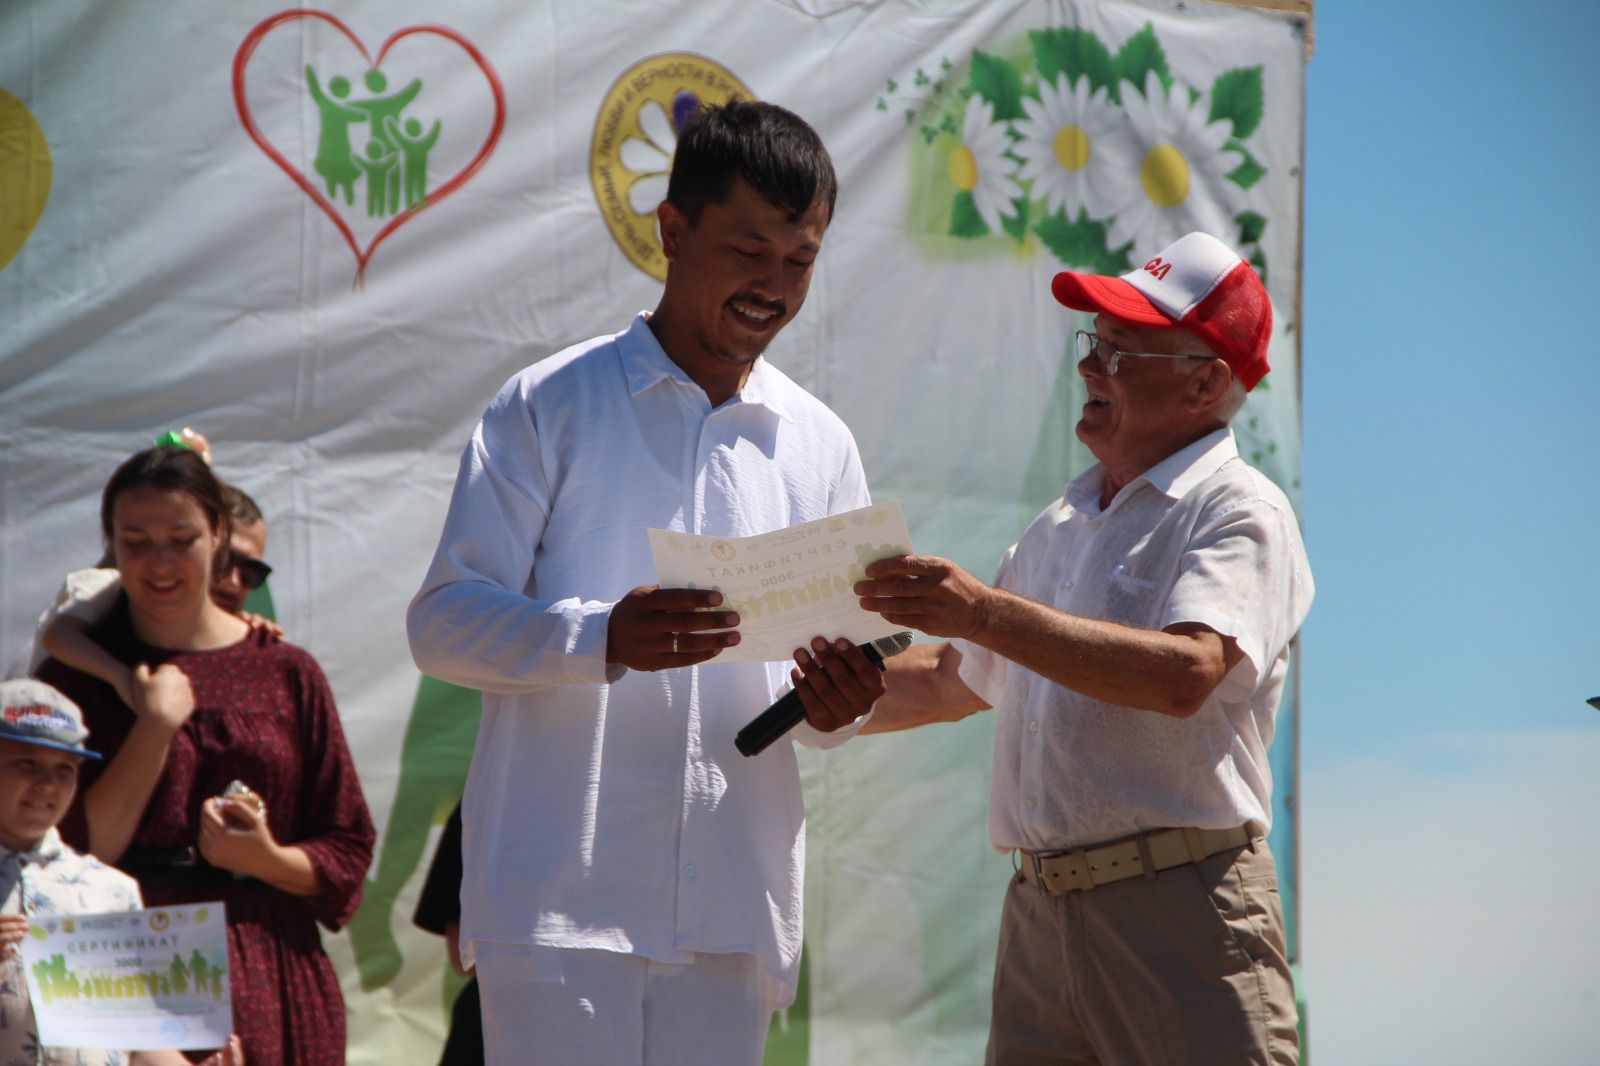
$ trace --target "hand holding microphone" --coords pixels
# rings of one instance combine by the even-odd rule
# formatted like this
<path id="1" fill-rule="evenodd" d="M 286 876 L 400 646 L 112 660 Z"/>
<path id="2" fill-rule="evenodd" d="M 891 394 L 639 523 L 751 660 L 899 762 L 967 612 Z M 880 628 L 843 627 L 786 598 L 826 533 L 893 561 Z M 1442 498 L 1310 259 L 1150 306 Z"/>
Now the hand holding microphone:
<path id="1" fill-rule="evenodd" d="M 739 731 L 735 739 L 735 746 L 744 756 L 755 756 L 807 716 L 800 690 L 796 688 L 780 697 L 774 704 Z M 879 671 L 885 670 L 884 659 L 904 651 L 912 642 L 912 633 L 902 632 L 858 646 L 857 650 Z M 816 685 L 833 684 L 825 672 L 807 671 L 805 677 L 815 679 Z M 852 718 L 866 712 L 867 707 L 861 707 Z"/>

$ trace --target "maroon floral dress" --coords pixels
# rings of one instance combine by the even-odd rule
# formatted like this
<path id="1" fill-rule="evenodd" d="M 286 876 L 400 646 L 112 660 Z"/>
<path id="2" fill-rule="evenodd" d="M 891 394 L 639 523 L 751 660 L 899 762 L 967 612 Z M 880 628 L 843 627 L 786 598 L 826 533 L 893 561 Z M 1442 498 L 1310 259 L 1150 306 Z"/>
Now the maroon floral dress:
<path id="1" fill-rule="evenodd" d="M 321 946 L 317 922 L 335 931 L 354 915 L 376 837 L 326 678 L 308 652 L 255 631 L 234 646 L 203 652 L 174 652 L 142 645 L 133 634 L 124 599 L 93 635 L 110 652 L 125 663 L 176 663 L 191 679 L 198 707 L 173 740 L 165 766 L 122 865 L 139 880 L 146 906 L 221 900 L 227 904 L 233 1019 L 250 1066 L 335 1066 L 346 1061 L 346 1016 L 338 979 Z M 197 845 L 201 805 L 237 778 L 263 796 L 273 838 L 305 849 L 322 891 L 305 899 L 204 864 L 185 865 L 181 849 Z M 53 660 L 40 667 L 39 676 L 77 701 L 91 730 L 89 745 L 111 759 L 130 731 L 134 715 L 109 686 Z M 70 845 L 86 850 L 88 841 L 82 802 L 105 762 L 84 761 L 78 798 L 59 828 Z"/>

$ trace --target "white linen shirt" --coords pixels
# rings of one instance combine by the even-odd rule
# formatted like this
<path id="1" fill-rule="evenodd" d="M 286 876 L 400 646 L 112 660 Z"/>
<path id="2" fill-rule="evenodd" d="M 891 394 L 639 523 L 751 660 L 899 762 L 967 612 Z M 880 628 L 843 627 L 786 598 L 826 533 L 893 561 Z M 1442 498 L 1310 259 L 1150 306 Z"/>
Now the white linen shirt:
<path id="1" fill-rule="evenodd" d="M 660 672 L 638 672 L 605 663 L 609 610 L 628 590 L 656 582 L 646 527 L 725 536 L 753 535 L 868 505 L 870 501 L 855 442 L 842 420 L 764 360 L 757 360 L 742 392 L 713 410 L 704 391 L 666 355 L 641 314 L 627 331 L 571 347 L 514 375 L 490 404 L 465 451 L 437 553 L 407 616 L 412 655 L 424 673 L 483 692 L 483 715 L 463 804 L 462 946 L 469 961 L 474 940 L 618 951 L 666 962 L 687 962 L 691 952 L 755 954 L 769 998 L 781 1006 L 793 999 L 800 951 L 804 845 L 803 797 L 792 744 L 778 743 L 753 759 L 736 754 L 734 735 L 787 685 L 786 663 L 717 663 Z M 844 742 L 861 723 L 824 735 L 803 722 L 790 736 L 820 748 Z"/>
<path id="2" fill-rule="evenodd" d="M 0 913 L 34 916 L 87 914 L 137 910 L 143 906 L 138 885 L 134 878 L 64 845 L 56 829 L 49 829 L 32 851 L 16 853 L 0 847 Z M 0 958 L 0 1066 L 121 1066 L 129 1060 L 123 1051 L 97 1048 L 41 1047 L 19 947 Z"/>
<path id="3" fill-rule="evenodd" d="M 1194 715 L 1185 719 L 1104 703 L 1061 686 L 968 641 L 954 642 L 963 655 L 959 672 L 968 686 L 998 709 L 991 792 L 990 833 L 996 849 L 1068 849 L 1162 827 L 1228 828 L 1251 822 L 1265 833 L 1271 825 L 1271 774 L 1268 755 L 1288 666 L 1289 644 L 1309 610 L 1314 587 L 1295 515 L 1281 490 L 1239 457 L 1231 430 L 1221 429 L 1184 448 L 1124 486 L 1106 509 L 1099 506 L 1104 470 L 1097 464 L 1069 484 L 1066 494 L 1041 514 L 1002 560 L 995 585 L 1070 613 L 1154 631 L 1192 621 L 1235 639 L 1244 656 Z"/>

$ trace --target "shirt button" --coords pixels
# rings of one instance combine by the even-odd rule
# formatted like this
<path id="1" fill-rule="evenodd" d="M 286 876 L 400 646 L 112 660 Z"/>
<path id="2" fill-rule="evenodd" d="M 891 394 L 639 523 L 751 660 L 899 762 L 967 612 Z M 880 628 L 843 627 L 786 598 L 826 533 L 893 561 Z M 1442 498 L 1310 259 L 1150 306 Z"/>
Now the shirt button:
<path id="1" fill-rule="evenodd" d="M 1037 801 L 1031 798 L 1026 801 L 1026 808 L 1033 811 L 1037 806 Z"/>
<path id="2" fill-rule="evenodd" d="M 689 864 L 684 867 L 684 872 L 687 877 L 692 878 L 696 876 L 696 868 L 693 864 Z"/>
<path id="3" fill-rule="evenodd" d="M 1029 723 L 1029 731 L 1033 733 L 1037 733 L 1039 729 L 1039 724 L 1036 720 Z"/>

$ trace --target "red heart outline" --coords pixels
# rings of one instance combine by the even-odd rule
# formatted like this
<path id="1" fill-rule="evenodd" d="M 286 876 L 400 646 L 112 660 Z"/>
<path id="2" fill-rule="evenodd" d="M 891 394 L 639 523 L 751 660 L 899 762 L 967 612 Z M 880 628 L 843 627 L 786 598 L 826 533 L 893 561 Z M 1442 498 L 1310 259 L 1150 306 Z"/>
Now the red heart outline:
<path id="1" fill-rule="evenodd" d="M 352 288 L 362 289 L 365 270 L 378 246 L 411 217 L 455 192 L 481 168 L 500 138 L 505 122 L 505 96 L 497 75 L 482 53 L 457 31 L 441 25 L 419 25 L 398 29 L 385 40 L 375 60 L 354 33 L 335 16 L 311 9 L 291 9 L 266 18 L 249 32 L 236 53 L 232 69 L 232 88 L 241 123 L 256 145 L 292 179 L 333 222 L 356 258 L 358 268 Z M 268 33 L 285 23 L 304 18 L 320 19 L 332 25 L 359 51 L 371 69 L 377 69 L 392 46 L 405 37 L 417 34 L 432 34 L 448 39 L 462 48 L 485 75 L 495 101 L 495 115 L 491 129 L 474 157 L 462 170 L 428 194 L 423 203 L 410 207 L 393 218 L 376 234 L 364 250 L 360 248 L 350 227 L 313 183 L 265 138 L 253 119 L 246 96 L 244 74 L 251 56 Z"/>

